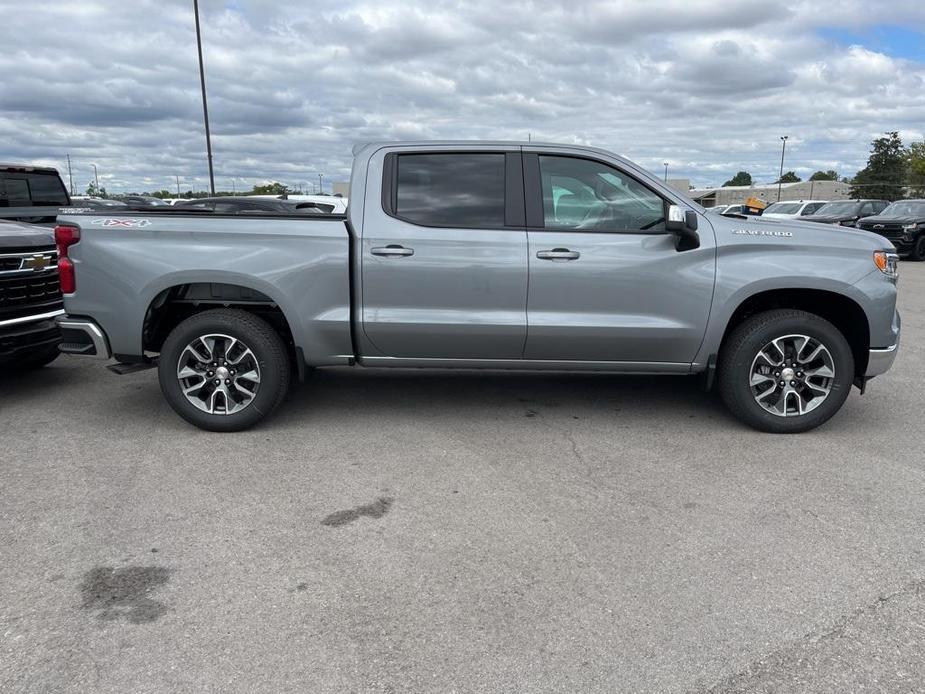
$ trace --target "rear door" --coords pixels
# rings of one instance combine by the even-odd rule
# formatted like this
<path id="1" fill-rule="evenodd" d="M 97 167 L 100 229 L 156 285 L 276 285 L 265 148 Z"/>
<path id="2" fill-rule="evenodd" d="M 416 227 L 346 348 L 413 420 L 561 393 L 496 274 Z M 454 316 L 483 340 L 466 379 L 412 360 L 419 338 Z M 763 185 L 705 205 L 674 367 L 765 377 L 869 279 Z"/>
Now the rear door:
<path id="1" fill-rule="evenodd" d="M 379 356 L 436 359 L 521 359 L 526 335 L 527 243 L 524 223 L 522 167 L 519 148 L 488 147 L 483 151 L 398 150 L 384 155 L 382 165 L 383 187 L 367 186 L 361 248 L 363 332 Z"/>
<path id="2" fill-rule="evenodd" d="M 567 156 L 524 149 L 524 161 L 529 253 L 528 335 L 524 357 L 528 359 L 602 361 L 647 364 L 683 365 L 692 362 L 704 337 L 711 304 L 715 269 L 715 239 L 706 216 L 700 216 L 700 248 L 678 251 L 675 236 L 664 229 L 668 200 L 620 165 L 582 156 Z"/>

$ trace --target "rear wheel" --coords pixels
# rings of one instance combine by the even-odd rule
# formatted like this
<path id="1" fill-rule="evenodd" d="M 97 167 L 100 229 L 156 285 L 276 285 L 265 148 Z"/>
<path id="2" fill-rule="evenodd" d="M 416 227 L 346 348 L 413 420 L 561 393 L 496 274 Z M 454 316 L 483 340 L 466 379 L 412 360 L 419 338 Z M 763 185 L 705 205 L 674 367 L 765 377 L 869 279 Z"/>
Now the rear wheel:
<path id="1" fill-rule="evenodd" d="M 918 235 L 909 256 L 910 259 L 916 261 L 925 261 L 925 232 Z"/>
<path id="2" fill-rule="evenodd" d="M 845 402 L 854 378 L 854 359 L 848 342 L 833 324 L 818 316 L 799 310 L 773 310 L 750 317 L 730 334 L 720 353 L 718 378 L 720 395 L 731 413 L 753 428 L 773 433 L 799 433 L 815 428 L 831 418 Z"/>
<path id="3" fill-rule="evenodd" d="M 197 314 L 180 323 L 168 336 L 163 346 L 158 365 L 160 385 L 167 401 L 180 416 L 198 427 L 213 431 L 239 431 L 254 425 L 274 410 L 285 396 L 290 380 L 290 363 L 283 340 L 266 322 L 244 311 L 229 309 L 218 309 Z"/>

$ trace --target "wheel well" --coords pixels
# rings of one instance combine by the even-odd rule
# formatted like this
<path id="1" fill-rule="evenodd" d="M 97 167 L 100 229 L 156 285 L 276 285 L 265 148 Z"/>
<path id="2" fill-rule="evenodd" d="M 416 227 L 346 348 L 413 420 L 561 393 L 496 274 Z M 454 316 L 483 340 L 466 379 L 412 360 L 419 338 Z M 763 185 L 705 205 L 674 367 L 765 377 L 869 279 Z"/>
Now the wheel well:
<path id="1" fill-rule="evenodd" d="M 245 310 L 263 319 L 279 333 L 294 360 L 296 351 L 290 326 L 283 312 L 271 298 L 258 291 L 239 285 L 216 283 L 189 283 L 168 288 L 160 292 L 152 301 L 147 310 L 143 326 L 142 336 L 143 350 L 153 352 L 159 352 L 167 336 L 179 323 L 193 315 L 215 308 L 233 308 Z"/>
<path id="2" fill-rule="evenodd" d="M 740 304 L 731 317 L 723 337 L 723 344 L 732 330 L 750 316 L 768 310 L 785 308 L 801 310 L 817 315 L 829 321 L 844 335 L 850 346 L 854 357 L 856 376 L 866 373 L 869 355 L 870 335 L 868 320 L 862 308 L 850 298 L 832 291 L 809 289 L 782 289 L 762 292 L 748 298 Z"/>

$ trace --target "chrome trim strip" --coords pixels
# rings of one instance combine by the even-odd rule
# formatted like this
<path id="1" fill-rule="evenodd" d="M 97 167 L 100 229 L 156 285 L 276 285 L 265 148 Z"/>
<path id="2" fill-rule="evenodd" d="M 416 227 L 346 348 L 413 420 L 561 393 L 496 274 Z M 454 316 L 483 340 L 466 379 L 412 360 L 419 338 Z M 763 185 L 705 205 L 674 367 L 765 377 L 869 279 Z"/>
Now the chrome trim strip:
<path id="1" fill-rule="evenodd" d="M 864 377 L 871 378 L 884 373 L 891 368 L 895 360 L 898 350 L 898 343 L 884 349 L 869 349 L 869 356 L 868 367 Z"/>
<path id="2" fill-rule="evenodd" d="M 4 327 L 12 325 L 22 324 L 32 322 L 37 322 L 43 320 L 57 317 L 65 314 L 65 309 L 60 309 L 54 311 L 41 314 L 38 314 L 0 321 L 0 327 Z"/>
<path id="3" fill-rule="evenodd" d="M 111 359 L 111 354 L 106 337 L 102 331 L 94 322 L 85 320 L 63 319 L 58 318 L 57 323 L 60 328 L 79 330 L 85 333 L 90 337 L 95 349 L 95 354 L 89 355 L 74 354 L 71 356 L 85 356 L 90 358 L 106 360 Z"/>

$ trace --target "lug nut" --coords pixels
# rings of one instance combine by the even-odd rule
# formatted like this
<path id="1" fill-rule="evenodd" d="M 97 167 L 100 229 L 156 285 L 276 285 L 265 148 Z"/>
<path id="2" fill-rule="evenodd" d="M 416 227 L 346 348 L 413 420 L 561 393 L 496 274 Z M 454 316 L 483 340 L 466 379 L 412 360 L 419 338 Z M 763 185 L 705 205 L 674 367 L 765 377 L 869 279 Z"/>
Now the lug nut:
<path id="1" fill-rule="evenodd" d="M 790 384 L 793 387 L 795 387 L 796 383 L 796 381 L 791 381 Z"/>
<path id="2" fill-rule="evenodd" d="M 783 380 L 779 382 L 779 385 L 783 387 L 784 385 L 785 387 L 785 383 Z"/>
<path id="3" fill-rule="evenodd" d="M 220 379 L 215 379 L 214 384 L 216 385 L 220 385 L 221 382 Z"/>
<path id="4" fill-rule="evenodd" d="M 779 378 L 781 374 L 778 370 L 774 375 Z"/>
<path id="5" fill-rule="evenodd" d="M 226 385 L 230 385 L 231 382 L 230 379 L 226 379 L 225 382 Z"/>
<path id="6" fill-rule="evenodd" d="M 213 374 L 213 371 L 209 370 L 207 374 L 210 378 Z"/>

